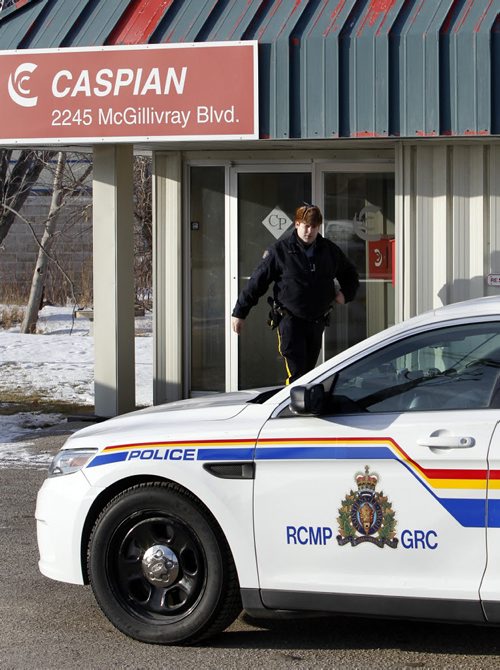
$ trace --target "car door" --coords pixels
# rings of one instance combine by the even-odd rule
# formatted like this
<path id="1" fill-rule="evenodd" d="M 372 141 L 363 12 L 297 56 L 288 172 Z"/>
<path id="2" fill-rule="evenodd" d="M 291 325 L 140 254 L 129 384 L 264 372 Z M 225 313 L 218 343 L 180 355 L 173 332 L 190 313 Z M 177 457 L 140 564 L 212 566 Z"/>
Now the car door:
<path id="1" fill-rule="evenodd" d="M 480 619 L 478 593 L 486 562 L 485 524 L 486 518 L 487 454 L 499 418 L 498 397 L 500 362 L 489 364 L 496 348 L 500 348 L 500 325 L 496 323 L 466 323 L 416 332 L 361 356 L 354 362 L 322 378 L 327 394 L 321 416 L 296 416 L 286 406 L 263 426 L 256 449 L 255 526 L 258 567 L 264 603 L 271 607 L 402 613 L 401 607 L 409 603 L 407 615 L 437 616 L 439 603 L 451 605 L 458 618 Z"/>
<path id="2" fill-rule="evenodd" d="M 487 536 L 488 558 L 487 568 L 482 582 L 480 592 L 482 603 L 487 621 L 493 623 L 500 623 L 500 571 L 498 567 L 500 562 L 500 424 L 497 424 L 491 443 L 488 460 L 489 464 L 487 513 Z"/>

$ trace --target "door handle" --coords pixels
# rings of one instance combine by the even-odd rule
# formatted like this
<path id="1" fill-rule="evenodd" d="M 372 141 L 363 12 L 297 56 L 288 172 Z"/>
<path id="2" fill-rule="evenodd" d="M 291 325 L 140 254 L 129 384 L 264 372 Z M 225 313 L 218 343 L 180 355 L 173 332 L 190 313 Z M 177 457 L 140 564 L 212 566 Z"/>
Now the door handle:
<path id="1" fill-rule="evenodd" d="M 469 448 L 475 446 L 475 439 L 472 437 L 445 435 L 440 435 L 438 436 L 429 436 L 426 438 L 416 440 L 418 445 L 427 447 L 444 449 L 465 448 Z"/>

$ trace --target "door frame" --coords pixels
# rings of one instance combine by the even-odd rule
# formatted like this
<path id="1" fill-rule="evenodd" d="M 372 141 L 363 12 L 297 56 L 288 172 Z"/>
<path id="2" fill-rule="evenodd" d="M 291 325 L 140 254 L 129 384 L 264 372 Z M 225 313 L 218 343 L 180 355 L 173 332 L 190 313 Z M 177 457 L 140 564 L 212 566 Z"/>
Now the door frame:
<path id="1" fill-rule="evenodd" d="M 182 283 L 183 315 L 184 344 L 183 371 L 184 387 L 187 391 L 186 397 L 196 397 L 200 395 L 206 395 L 205 391 L 192 391 L 192 351 L 191 328 L 192 313 L 191 296 L 192 287 L 191 266 L 191 182 L 191 167 L 219 167 L 224 168 L 225 195 L 224 199 L 225 235 L 225 288 L 227 289 L 228 248 L 227 241 L 227 223 L 229 216 L 229 171 L 230 161 L 223 159 L 189 159 L 184 162 L 183 171 L 183 182 L 186 186 L 183 190 L 183 209 L 184 213 L 183 222 L 183 279 Z M 226 381 L 227 379 L 227 354 L 226 356 Z M 227 312 L 227 296 L 225 303 Z M 226 350 L 227 348 L 227 336 L 226 339 Z"/>
<path id="2" fill-rule="evenodd" d="M 395 159 L 387 157 L 376 159 L 361 158 L 352 160 L 311 157 L 307 159 L 263 160 L 248 159 L 240 162 L 228 160 L 227 155 L 222 158 L 204 159 L 196 158 L 186 160 L 184 164 L 184 183 L 189 185 L 190 167 L 201 166 L 224 167 L 226 191 L 225 198 L 225 288 L 226 323 L 225 354 L 225 391 L 238 391 L 238 336 L 231 330 L 231 312 L 239 293 L 238 280 L 238 174 L 263 172 L 274 173 L 309 172 L 311 176 L 311 191 L 313 200 L 324 212 L 324 173 L 329 172 L 371 173 L 386 172 L 395 172 Z M 189 186 L 183 192 L 185 241 L 184 250 L 184 279 L 183 286 L 185 337 L 184 378 L 191 395 L 198 395 L 191 392 L 191 357 L 190 324 L 191 317 L 190 294 L 191 288 L 189 236 L 190 206 L 190 191 Z M 396 209 L 395 231 L 396 241 L 401 234 L 401 225 Z M 319 355 L 318 364 L 324 360 L 324 346 Z M 400 270 L 397 275 L 398 281 L 403 277 Z"/>

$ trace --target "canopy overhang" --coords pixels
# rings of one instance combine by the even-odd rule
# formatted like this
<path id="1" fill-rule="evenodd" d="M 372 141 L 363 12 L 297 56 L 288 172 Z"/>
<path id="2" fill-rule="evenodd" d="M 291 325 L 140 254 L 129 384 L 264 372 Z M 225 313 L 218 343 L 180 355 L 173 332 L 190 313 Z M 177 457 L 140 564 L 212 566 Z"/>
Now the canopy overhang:
<path id="1" fill-rule="evenodd" d="M 500 62 L 500 0 L 297 0 L 293 3 L 267 0 L 113 0 L 88 0 L 76 3 L 71 0 L 20 0 L 15 8 L 0 13 L 0 46 L 1 50 L 127 45 L 180 44 L 257 40 L 258 44 L 259 92 L 259 138 L 264 139 L 293 139 L 471 137 L 498 135 L 500 127 L 500 91 L 498 85 Z"/>

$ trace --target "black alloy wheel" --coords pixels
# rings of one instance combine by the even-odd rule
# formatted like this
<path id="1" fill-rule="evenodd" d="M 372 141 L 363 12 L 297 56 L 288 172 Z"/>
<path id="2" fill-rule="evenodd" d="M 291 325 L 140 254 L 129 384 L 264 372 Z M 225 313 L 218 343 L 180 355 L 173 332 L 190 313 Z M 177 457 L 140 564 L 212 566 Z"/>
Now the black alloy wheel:
<path id="1" fill-rule="evenodd" d="M 141 641 L 168 644 L 181 644 L 192 643 L 221 631 L 233 621 L 242 609 L 235 567 L 225 538 L 210 514 L 192 495 L 175 485 L 151 482 L 133 487 L 120 494 L 109 503 L 96 521 L 89 544 L 88 563 L 90 581 L 97 601 L 108 619 L 122 632 Z"/>

